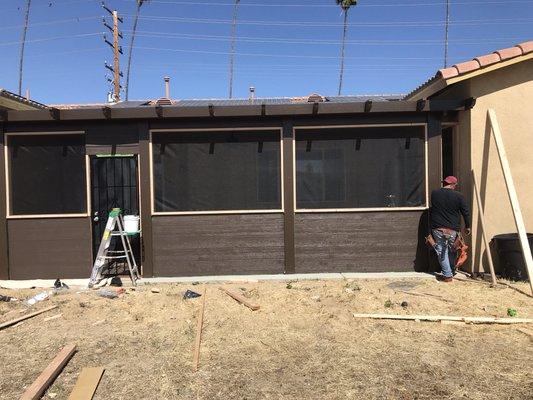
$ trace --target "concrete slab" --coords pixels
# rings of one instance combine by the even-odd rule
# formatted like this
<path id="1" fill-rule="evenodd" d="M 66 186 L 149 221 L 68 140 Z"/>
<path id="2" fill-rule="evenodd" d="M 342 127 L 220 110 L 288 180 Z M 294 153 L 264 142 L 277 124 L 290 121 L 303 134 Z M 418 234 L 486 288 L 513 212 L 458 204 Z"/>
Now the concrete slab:
<path id="1" fill-rule="evenodd" d="M 328 273 L 294 274 L 258 275 L 237 275 L 215 276 L 181 277 L 168 277 L 146 278 L 141 279 L 137 284 L 189 283 L 196 282 L 204 283 L 227 282 L 248 282 L 273 281 L 325 280 L 364 279 L 435 279 L 432 274 L 413 272 L 385 272 L 381 273 Z M 39 280 L 0 280 L 0 287 L 9 289 L 40 288 L 52 288 L 55 280 L 37 279 Z M 89 279 L 66 279 L 62 281 L 72 288 L 87 287 Z M 130 282 L 126 277 L 122 279 L 126 285 Z"/>

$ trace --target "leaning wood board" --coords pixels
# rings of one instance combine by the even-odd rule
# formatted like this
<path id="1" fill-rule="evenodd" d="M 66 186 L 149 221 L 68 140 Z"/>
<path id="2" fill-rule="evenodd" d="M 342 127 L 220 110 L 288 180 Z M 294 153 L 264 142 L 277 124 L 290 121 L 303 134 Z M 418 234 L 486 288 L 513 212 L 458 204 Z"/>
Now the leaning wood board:
<path id="1" fill-rule="evenodd" d="M 200 349 L 201 339 L 203 324 L 203 320 L 205 305 L 206 292 L 206 288 L 204 285 L 202 296 L 202 302 L 201 307 L 199 313 L 197 325 L 197 330 L 195 344 L 193 352 L 193 372 L 196 372 L 198 369 L 199 360 L 200 356 Z"/>
<path id="2" fill-rule="evenodd" d="M 360 314 L 354 313 L 352 317 L 357 318 L 384 319 L 397 320 L 404 320 L 427 321 L 437 322 L 442 321 L 455 321 L 468 323 L 487 324 L 510 324 L 533 323 L 533 319 L 519 318 L 505 318 L 483 317 L 471 317 L 427 315 L 406 315 L 384 314 Z"/>
<path id="3" fill-rule="evenodd" d="M 64 347 L 58 354 L 26 391 L 25 391 L 20 400 L 35 400 L 40 399 L 46 390 L 62 370 L 76 351 L 76 344 L 72 344 Z"/>
<path id="4" fill-rule="evenodd" d="M 28 314 L 22 316 L 10 321 L 5 322 L 1 324 L 0 325 L 0 330 L 2 330 L 10 326 L 17 324 L 17 323 L 30 318 L 51 310 L 56 308 L 58 307 L 54 305 L 44 309 Z"/>
<path id="5" fill-rule="evenodd" d="M 97 388 L 102 376 L 104 372 L 104 368 L 100 367 L 94 367 L 90 368 L 83 368 L 78 378 L 75 386 L 68 398 L 68 400 L 91 400 Z"/>
<path id="6" fill-rule="evenodd" d="M 241 295 L 223 288 L 219 288 L 231 297 L 249 308 L 254 311 L 259 310 L 260 306 L 256 304 L 250 302 L 248 299 Z"/>

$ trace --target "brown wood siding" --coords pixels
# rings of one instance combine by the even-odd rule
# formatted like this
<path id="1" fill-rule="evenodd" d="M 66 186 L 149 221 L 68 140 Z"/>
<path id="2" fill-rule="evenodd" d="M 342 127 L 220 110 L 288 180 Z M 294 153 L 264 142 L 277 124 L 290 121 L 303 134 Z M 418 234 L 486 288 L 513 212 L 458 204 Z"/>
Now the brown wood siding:
<path id="1" fill-rule="evenodd" d="M 258 274 L 283 274 L 284 265 L 283 214 L 247 214 L 245 215 L 218 215 L 156 216 L 152 218 L 154 256 L 154 276 L 190 276 L 213 275 Z"/>
<path id="2" fill-rule="evenodd" d="M 418 245 L 419 227 L 422 211 L 389 211 L 391 212 L 297 213 L 295 220 L 296 254 L 296 273 L 327 272 L 373 272 L 396 271 L 414 271 Z"/>
<path id="3" fill-rule="evenodd" d="M 20 219 L 8 220 L 10 276 L 11 279 L 27 279 L 82 278 L 89 278 L 91 270 L 91 230 L 89 218 L 69 218 L 57 219 Z"/>

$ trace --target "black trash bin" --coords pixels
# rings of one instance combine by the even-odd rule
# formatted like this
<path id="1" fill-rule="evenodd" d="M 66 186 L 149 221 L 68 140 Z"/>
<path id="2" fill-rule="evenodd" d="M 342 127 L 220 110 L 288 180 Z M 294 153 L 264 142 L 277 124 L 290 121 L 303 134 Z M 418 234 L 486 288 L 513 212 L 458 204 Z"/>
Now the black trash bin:
<path id="1" fill-rule="evenodd" d="M 497 254 L 498 270 L 503 278 L 514 280 L 528 280 L 528 275 L 522 252 L 518 233 L 511 233 L 509 234 L 500 234 L 493 237 L 492 241 Z M 533 249 L 533 234 L 527 233 L 528 241 L 531 249 Z"/>

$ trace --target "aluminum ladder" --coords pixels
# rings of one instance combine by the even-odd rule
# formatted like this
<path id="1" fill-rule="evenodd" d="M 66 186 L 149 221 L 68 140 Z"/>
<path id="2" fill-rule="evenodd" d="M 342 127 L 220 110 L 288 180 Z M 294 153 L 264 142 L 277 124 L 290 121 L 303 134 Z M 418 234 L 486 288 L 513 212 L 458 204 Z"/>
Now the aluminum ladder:
<path id="1" fill-rule="evenodd" d="M 124 222 L 121 208 L 113 208 L 110 212 L 95 261 L 93 267 L 88 287 L 90 288 L 99 283 L 102 279 L 102 273 L 109 260 L 125 259 L 127 263 L 132 283 L 135 287 L 137 281 L 140 277 L 135 259 L 133 253 L 129 237 L 138 233 L 129 233 L 124 230 Z M 117 250 L 113 251 L 109 250 L 111 242 L 114 237 L 120 237 L 123 250 Z"/>

